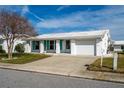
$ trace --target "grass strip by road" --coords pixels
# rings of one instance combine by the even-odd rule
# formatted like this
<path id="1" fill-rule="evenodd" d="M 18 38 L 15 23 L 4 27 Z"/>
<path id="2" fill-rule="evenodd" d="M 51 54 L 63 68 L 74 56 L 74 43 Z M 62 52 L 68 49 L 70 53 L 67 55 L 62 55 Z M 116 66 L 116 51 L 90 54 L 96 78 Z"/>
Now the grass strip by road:
<path id="1" fill-rule="evenodd" d="M 49 55 L 41 54 L 32 54 L 24 53 L 22 54 L 16 53 L 13 54 L 13 59 L 12 60 L 8 60 L 7 58 L 7 54 L 0 54 L 0 63 L 5 63 L 18 64 L 23 64 L 31 62 L 42 59 L 49 57 L 51 57 Z"/>
<path id="2" fill-rule="evenodd" d="M 101 69 L 100 64 L 101 59 L 100 58 L 98 59 L 93 63 L 89 65 L 88 70 L 95 71 L 109 72 L 113 72 L 113 62 L 113 58 L 104 58 L 103 61 L 103 66 Z M 118 67 L 117 71 L 114 71 L 115 72 L 120 73 L 124 73 L 124 54 L 119 54 L 118 63 L 117 62 Z"/>

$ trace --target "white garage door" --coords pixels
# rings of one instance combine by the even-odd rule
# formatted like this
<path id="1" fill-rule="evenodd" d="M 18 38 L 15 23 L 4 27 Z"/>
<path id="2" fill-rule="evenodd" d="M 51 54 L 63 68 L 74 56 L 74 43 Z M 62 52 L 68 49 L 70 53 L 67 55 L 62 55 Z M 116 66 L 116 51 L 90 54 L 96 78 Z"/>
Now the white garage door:
<path id="1" fill-rule="evenodd" d="M 95 55 L 95 47 L 94 49 L 95 45 L 95 41 L 89 40 L 77 40 L 76 43 L 76 53 L 79 55 Z"/>

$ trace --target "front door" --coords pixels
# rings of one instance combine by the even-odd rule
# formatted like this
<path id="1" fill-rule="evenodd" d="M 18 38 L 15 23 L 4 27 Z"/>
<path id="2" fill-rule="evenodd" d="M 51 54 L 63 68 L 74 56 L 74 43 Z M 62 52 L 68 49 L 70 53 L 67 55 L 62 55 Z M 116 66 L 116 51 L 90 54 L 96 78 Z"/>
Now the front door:
<path id="1" fill-rule="evenodd" d="M 55 46 L 54 42 L 56 42 L 54 40 L 50 40 L 50 50 L 55 50 Z"/>
<path id="2" fill-rule="evenodd" d="M 69 53 L 70 53 L 71 46 L 70 45 L 70 40 L 66 40 L 66 52 Z"/>

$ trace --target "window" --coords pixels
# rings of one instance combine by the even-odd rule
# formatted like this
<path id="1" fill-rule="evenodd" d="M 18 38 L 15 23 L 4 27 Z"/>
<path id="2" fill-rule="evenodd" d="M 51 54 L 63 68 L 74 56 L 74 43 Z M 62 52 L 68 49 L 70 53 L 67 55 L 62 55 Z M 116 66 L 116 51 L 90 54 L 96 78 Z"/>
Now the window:
<path id="1" fill-rule="evenodd" d="M 38 41 L 34 41 L 32 42 L 33 50 L 39 50 L 39 46 L 40 42 Z"/>
<path id="2" fill-rule="evenodd" d="M 53 50 L 54 48 L 54 41 L 52 40 L 50 40 L 50 50 Z"/>
<path id="3" fill-rule="evenodd" d="M 124 50 L 124 46 L 122 44 L 121 49 Z"/>
<path id="4" fill-rule="evenodd" d="M 66 40 L 66 49 L 70 49 L 70 40 Z"/>
<path id="5" fill-rule="evenodd" d="M 39 50 L 39 41 L 37 41 L 35 42 L 36 48 L 36 50 Z"/>

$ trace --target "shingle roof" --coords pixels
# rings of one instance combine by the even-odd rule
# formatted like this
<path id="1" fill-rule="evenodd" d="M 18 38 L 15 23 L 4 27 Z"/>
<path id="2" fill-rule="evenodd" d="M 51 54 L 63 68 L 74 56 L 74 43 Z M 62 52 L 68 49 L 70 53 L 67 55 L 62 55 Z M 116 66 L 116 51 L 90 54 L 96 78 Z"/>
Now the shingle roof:
<path id="1" fill-rule="evenodd" d="M 105 36 L 103 35 L 107 32 L 109 32 L 109 30 L 97 30 L 95 31 L 81 31 L 83 32 L 79 31 L 81 32 L 77 31 L 75 32 L 61 33 L 56 33 L 48 34 L 44 34 L 34 37 L 28 38 L 31 39 L 71 39 L 75 38 L 73 39 L 87 38 L 99 38 L 103 36 Z"/>

